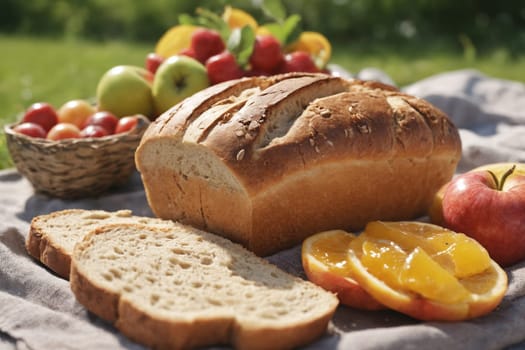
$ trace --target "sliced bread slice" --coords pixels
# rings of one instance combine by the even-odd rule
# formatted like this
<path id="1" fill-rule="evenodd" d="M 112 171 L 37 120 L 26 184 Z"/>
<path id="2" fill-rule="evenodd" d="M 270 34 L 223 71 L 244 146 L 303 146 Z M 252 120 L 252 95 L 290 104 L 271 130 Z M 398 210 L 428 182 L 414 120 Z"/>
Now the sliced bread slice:
<path id="1" fill-rule="evenodd" d="M 58 275 L 66 279 L 69 278 L 71 255 L 75 244 L 83 239 L 86 234 L 99 226 L 111 223 L 120 223 L 125 222 L 164 226 L 170 225 L 171 221 L 145 217 L 133 216 L 131 210 L 122 210 L 111 212 L 100 210 L 69 209 L 58 211 L 43 215 L 37 216 L 32 220 L 29 233 L 26 242 L 26 249 L 30 255 L 39 260 Z"/>
<path id="2" fill-rule="evenodd" d="M 338 304 L 336 296 L 309 282 L 289 274 L 227 239 L 180 224 L 174 223 L 172 227 L 164 228 L 138 224 L 114 224 L 101 227 L 90 233 L 75 247 L 71 267 L 70 283 L 77 300 L 93 313 L 114 324 L 124 334 L 135 341 L 156 349 L 179 349 L 229 343 L 238 349 L 289 349 L 310 343 L 325 333 L 329 322 Z"/>

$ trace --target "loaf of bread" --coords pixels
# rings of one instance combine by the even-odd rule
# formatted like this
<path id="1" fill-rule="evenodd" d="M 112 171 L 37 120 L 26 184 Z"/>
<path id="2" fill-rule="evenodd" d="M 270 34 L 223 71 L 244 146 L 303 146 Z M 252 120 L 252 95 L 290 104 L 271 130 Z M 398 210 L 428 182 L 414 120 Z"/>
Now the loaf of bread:
<path id="1" fill-rule="evenodd" d="M 424 100 L 405 94 L 392 87 L 378 83 L 344 79 L 320 74 L 289 74 L 270 77 L 247 78 L 222 83 L 201 91 L 170 109 L 149 126 L 136 152 L 136 165 L 141 174 L 149 204 L 156 216 L 180 221 L 224 236 L 241 244 L 260 255 L 267 255 L 296 244 L 315 232 L 332 229 L 358 230 L 371 220 L 408 220 L 424 214 L 437 190 L 452 177 L 461 155 L 461 146 L 458 130 L 444 113 Z"/>
<path id="2" fill-rule="evenodd" d="M 183 349 L 218 344 L 230 344 L 239 349 L 292 349 L 311 342 L 324 334 L 338 303 L 336 296 L 307 281 L 290 275 L 238 245 L 221 237 L 179 224 L 166 228 L 137 224 L 111 224 L 92 231 L 75 247 L 72 260 L 70 280 L 71 288 L 78 301 L 95 314 L 112 323 L 124 334 L 135 341 L 156 349 Z"/>
<path id="3" fill-rule="evenodd" d="M 75 244 L 81 241 L 86 234 L 91 231 L 100 226 L 112 223 L 136 223 L 164 227 L 170 225 L 169 221 L 132 215 L 131 210 L 121 210 L 114 212 L 99 210 L 68 209 L 37 216 L 32 219 L 28 236 L 26 240 L 26 249 L 30 255 L 39 260 L 58 275 L 63 278 L 69 279 L 71 257 Z"/>

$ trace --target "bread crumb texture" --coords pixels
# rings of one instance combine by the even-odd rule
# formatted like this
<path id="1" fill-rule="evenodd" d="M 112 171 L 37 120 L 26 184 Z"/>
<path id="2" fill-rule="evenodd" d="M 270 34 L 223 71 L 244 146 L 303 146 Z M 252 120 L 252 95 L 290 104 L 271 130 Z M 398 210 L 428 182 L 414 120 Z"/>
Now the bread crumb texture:
<path id="1" fill-rule="evenodd" d="M 263 344 L 270 348 L 283 348 L 294 347 L 322 334 L 337 304 L 335 296 L 308 282 L 290 275 L 234 243 L 220 237 L 174 223 L 172 228 L 153 228 L 149 226 L 124 224 L 104 226 L 88 236 L 75 248 L 74 261 L 75 271 L 98 289 L 119 296 L 116 326 L 123 325 L 122 330 L 130 337 L 149 346 L 181 348 L 219 343 L 230 343 L 239 348 L 256 348 Z M 171 323 L 172 340 L 137 335 L 134 329 L 151 326 L 153 334 L 163 322 Z M 261 335 L 293 334 L 296 328 L 300 333 L 311 327 L 312 334 L 294 335 L 291 343 L 281 344 L 279 340 L 257 338 Z M 129 320 L 123 320 L 122 310 L 129 307 L 142 315 L 136 320 L 137 324 L 131 325 Z M 89 308 L 93 303 L 100 304 L 102 293 L 79 298 Z M 200 334 L 198 329 L 207 330 L 206 323 L 217 322 L 223 326 L 215 328 L 217 334 Z M 186 328 L 180 325 L 193 324 L 192 340 L 179 333 Z M 253 334 L 253 339 L 245 340 L 243 334 Z"/>

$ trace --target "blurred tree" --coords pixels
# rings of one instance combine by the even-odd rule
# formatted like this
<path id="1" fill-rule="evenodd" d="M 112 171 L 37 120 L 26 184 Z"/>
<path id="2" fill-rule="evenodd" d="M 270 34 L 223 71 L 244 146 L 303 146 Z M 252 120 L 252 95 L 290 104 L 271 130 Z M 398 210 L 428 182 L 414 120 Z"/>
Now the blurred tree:
<path id="1" fill-rule="evenodd" d="M 525 52 L 525 0 L 492 1 L 488 0 L 282 0 L 288 14 L 296 13 L 302 16 L 302 26 L 307 29 L 321 31 L 329 37 L 342 42 L 353 40 L 393 42 L 397 40 L 410 40 L 423 42 L 431 38 L 444 38 L 459 45 L 468 41 L 480 47 L 491 47 L 504 45 L 514 52 Z M 118 39 L 154 42 L 167 29 L 177 23 L 178 16 L 182 13 L 194 14 L 196 7 L 205 7 L 219 14 L 226 4 L 247 10 L 263 23 L 267 19 L 257 5 L 264 0 L 197 0 L 193 1 L 181 0 L 84 0 L 34 0 L 30 1 L 2 0 L 2 10 L 0 14 L 0 32 L 69 37 L 83 37 L 98 40 Z"/>

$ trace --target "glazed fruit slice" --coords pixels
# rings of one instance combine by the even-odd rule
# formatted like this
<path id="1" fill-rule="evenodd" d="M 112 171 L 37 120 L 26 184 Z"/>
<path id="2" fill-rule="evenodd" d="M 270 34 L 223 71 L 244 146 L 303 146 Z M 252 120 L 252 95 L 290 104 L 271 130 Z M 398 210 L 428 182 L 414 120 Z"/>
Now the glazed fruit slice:
<path id="1" fill-rule="evenodd" d="M 309 280 L 325 289 L 336 293 L 341 303 L 348 306 L 363 309 L 375 310 L 384 308 L 384 306 L 377 301 L 359 286 L 355 280 L 351 278 L 352 273 L 349 267 L 347 258 L 349 246 L 356 236 L 341 230 L 333 230 L 319 233 L 310 237 L 303 242 L 302 249 L 302 261 L 305 272 Z"/>
<path id="2" fill-rule="evenodd" d="M 349 244 L 347 267 L 360 286 L 372 296 L 388 307 L 418 319 L 451 321 L 464 320 L 484 315 L 498 306 L 507 289 L 507 276 L 504 270 L 490 258 L 485 249 L 474 240 L 464 235 L 450 231 L 435 225 L 417 222 L 370 222 L 362 234 Z"/>

